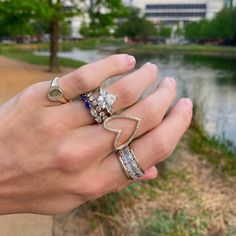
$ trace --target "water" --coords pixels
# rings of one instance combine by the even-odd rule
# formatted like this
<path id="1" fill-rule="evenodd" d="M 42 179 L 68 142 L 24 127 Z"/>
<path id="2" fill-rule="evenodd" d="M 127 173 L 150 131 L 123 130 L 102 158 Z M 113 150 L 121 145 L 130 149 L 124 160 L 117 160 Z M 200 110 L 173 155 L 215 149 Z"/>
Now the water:
<path id="1" fill-rule="evenodd" d="M 187 96 L 193 99 L 204 108 L 204 124 L 206 129 L 209 134 L 222 136 L 236 143 L 236 60 L 231 59 L 208 57 L 177 55 L 158 55 L 156 56 L 145 55 L 137 58 L 137 67 L 146 62 L 150 61 L 158 65 L 159 69 L 159 81 L 166 76 L 171 76 L 176 79 L 178 86 L 177 92 L 179 97 L 183 96 Z M 84 50 L 74 49 L 69 52 L 60 52 L 59 56 L 78 60 L 82 60 L 87 62 L 91 62 L 106 56 L 108 54 L 95 50 Z M 48 55 L 48 52 L 39 52 L 36 54 L 44 55 Z"/>

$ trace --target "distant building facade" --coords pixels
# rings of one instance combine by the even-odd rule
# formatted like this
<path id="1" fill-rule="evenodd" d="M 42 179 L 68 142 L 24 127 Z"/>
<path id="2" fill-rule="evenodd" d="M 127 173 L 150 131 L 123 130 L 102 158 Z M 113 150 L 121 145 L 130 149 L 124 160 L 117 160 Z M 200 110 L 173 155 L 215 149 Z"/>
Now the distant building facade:
<path id="1" fill-rule="evenodd" d="M 172 25 L 194 21 L 198 21 L 203 18 L 212 19 L 215 15 L 218 12 L 225 6 L 229 6 L 230 2 L 233 2 L 233 0 L 227 1 L 229 0 L 125 0 L 126 4 L 139 8 L 146 17 L 150 20 L 157 25 L 163 23 L 163 24 Z"/>

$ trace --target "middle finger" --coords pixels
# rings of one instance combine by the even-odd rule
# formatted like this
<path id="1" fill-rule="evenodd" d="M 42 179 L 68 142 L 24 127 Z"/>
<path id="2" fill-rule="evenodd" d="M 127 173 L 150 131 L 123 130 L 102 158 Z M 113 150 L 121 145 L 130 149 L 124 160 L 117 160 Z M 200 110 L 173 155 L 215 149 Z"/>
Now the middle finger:
<path id="1" fill-rule="evenodd" d="M 128 107 L 132 105 L 137 102 L 145 90 L 156 80 L 157 76 L 157 66 L 149 62 L 144 64 L 141 68 L 126 76 L 121 79 L 110 86 L 106 89 L 108 92 L 117 96 L 117 99 L 113 106 L 113 111 L 116 112 L 120 110 Z M 94 117 L 92 117 L 88 110 L 85 107 L 82 101 L 77 100 L 69 103 L 65 105 L 61 106 L 54 107 L 54 111 L 57 115 L 59 113 L 64 115 L 58 118 L 67 121 L 67 125 L 69 120 L 72 127 L 77 127 L 91 124 L 95 123 Z"/>

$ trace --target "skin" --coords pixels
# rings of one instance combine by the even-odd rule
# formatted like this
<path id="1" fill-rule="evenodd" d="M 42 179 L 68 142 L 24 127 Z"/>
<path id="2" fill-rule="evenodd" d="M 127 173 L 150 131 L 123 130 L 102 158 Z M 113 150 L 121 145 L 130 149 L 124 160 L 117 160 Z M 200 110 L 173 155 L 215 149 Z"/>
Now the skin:
<path id="1" fill-rule="evenodd" d="M 63 89 L 66 98 L 73 101 L 65 104 L 50 101 L 47 97 L 50 81 L 37 83 L 27 88 L 0 107 L 0 203 L 0 214 L 23 213 L 54 214 L 64 213 L 90 200 L 98 198 L 110 192 L 119 191 L 131 183 L 122 171 L 113 147 L 115 134 L 104 129 L 102 125 L 97 125 L 80 100 L 72 100 L 81 94 L 92 90 L 100 86 L 102 82 L 110 77 L 127 73 L 135 68 L 135 58 L 125 54 L 117 54 L 84 66 L 60 78 L 60 85 Z M 192 102 L 186 98 L 180 99 L 166 115 L 176 96 L 176 82 L 171 78 L 166 78 L 161 82 L 156 91 L 142 100 L 139 100 L 145 89 L 151 85 L 157 78 L 158 68 L 150 63 L 146 63 L 139 69 L 127 75 L 106 89 L 111 93 L 116 94 L 118 98 L 114 105 L 114 113 L 122 110 L 121 114 L 135 116 L 141 119 L 140 127 L 134 141 L 130 145 L 146 174 L 138 181 L 149 180 L 157 176 L 157 171 L 155 165 L 169 156 L 190 124 L 192 113 Z M 135 124 L 131 121 L 123 119 L 115 119 L 108 124 L 112 127 L 119 128 L 123 131 L 120 142 L 124 142 L 129 136 Z"/>

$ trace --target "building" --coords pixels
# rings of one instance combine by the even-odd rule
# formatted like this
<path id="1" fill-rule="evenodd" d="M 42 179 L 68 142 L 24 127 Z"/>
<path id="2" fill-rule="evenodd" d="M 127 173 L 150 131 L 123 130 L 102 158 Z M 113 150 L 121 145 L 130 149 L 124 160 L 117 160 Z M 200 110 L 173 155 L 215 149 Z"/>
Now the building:
<path id="1" fill-rule="evenodd" d="M 168 25 L 175 25 L 180 23 L 184 23 L 192 21 L 198 21 L 203 18 L 212 19 L 218 11 L 219 12 L 224 6 L 228 5 L 229 6 L 232 1 L 224 0 L 126 0 L 126 4 L 139 8 L 143 14 L 145 14 L 147 18 L 157 25 L 162 23 Z"/>

